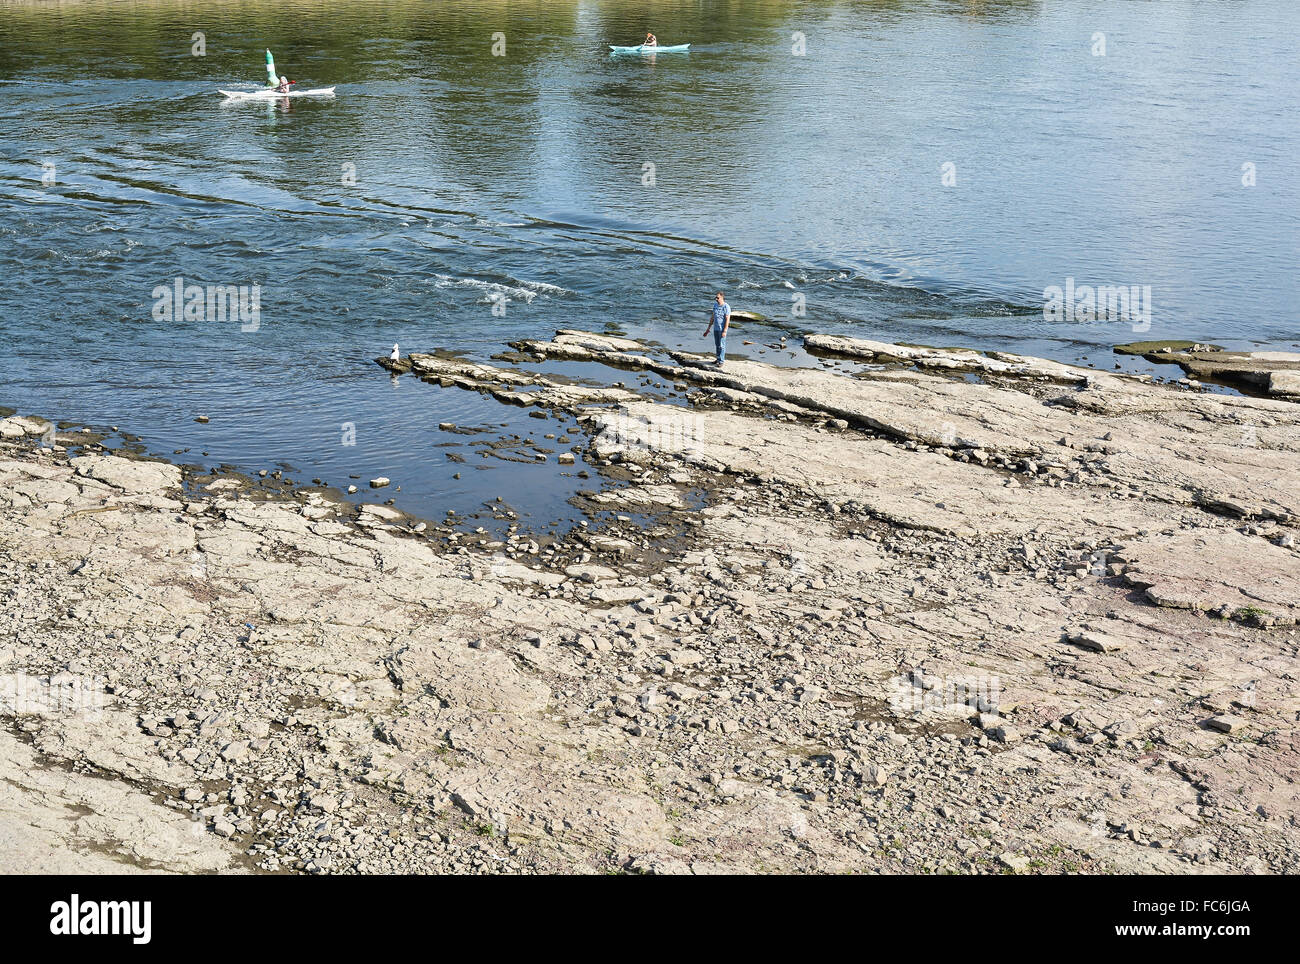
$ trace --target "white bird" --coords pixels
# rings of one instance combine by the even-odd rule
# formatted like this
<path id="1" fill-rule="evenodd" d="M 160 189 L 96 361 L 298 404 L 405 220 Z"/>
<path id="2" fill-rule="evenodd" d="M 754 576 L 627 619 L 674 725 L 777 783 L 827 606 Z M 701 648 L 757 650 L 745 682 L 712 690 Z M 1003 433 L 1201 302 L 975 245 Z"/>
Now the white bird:
<path id="1" fill-rule="evenodd" d="M 390 360 L 395 362 L 400 359 L 399 348 L 397 343 L 395 343 L 392 349 L 390 356 Z"/>

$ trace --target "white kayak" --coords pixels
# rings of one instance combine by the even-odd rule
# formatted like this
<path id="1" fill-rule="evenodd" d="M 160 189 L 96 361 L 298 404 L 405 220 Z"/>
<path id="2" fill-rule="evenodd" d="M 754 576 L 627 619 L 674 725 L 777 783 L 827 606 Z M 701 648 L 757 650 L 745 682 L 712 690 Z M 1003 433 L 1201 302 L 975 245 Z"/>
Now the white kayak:
<path id="1" fill-rule="evenodd" d="M 292 90 L 288 92 L 279 92 L 270 88 L 253 91 L 238 91 L 218 90 L 229 99 L 255 99 L 264 100 L 285 97 L 334 96 L 335 87 L 304 90 Z"/>
<path id="2" fill-rule="evenodd" d="M 666 46 L 662 45 L 619 46 L 609 45 L 612 53 L 645 53 L 643 54 L 689 52 L 690 44 Z"/>

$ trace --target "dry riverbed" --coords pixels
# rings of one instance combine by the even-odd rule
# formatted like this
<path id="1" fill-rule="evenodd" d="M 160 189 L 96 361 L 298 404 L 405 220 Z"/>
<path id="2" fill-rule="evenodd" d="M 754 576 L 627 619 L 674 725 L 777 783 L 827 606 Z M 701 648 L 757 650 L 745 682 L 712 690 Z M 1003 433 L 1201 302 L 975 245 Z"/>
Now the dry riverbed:
<path id="1" fill-rule="evenodd" d="M 796 369 L 737 359 L 720 372 L 698 356 L 660 352 L 631 340 L 577 331 L 517 344 L 497 365 L 420 352 L 384 366 L 437 392 L 470 390 L 571 418 L 601 476 L 580 499 L 593 521 L 551 541 L 508 526 L 506 538 L 376 504 L 360 510 L 322 490 L 261 491 L 251 479 L 192 477 L 175 465 L 103 452 L 91 435 L 24 417 L 0 422 L 0 870 L 247 872 L 1268 872 L 1299 872 L 1300 556 L 1300 406 L 1288 400 L 1209 394 L 1037 359 L 809 336 L 821 366 Z M 588 363 L 672 386 L 689 404 L 670 404 L 624 384 L 580 384 L 512 363 L 510 358 Z"/>

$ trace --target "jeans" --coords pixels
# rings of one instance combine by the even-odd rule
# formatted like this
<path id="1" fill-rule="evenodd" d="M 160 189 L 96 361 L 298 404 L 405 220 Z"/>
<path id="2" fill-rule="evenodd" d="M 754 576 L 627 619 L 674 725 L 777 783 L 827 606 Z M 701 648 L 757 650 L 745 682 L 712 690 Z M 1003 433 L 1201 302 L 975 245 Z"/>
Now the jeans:
<path id="1" fill-rule="evenodd" d="M 714 332 L 714 337 L 716 353 L 716 360 L 719 365 L 723 363 L 725 359 L 726 347 L 726 334 L 720 329 L 715 327 Z"/>

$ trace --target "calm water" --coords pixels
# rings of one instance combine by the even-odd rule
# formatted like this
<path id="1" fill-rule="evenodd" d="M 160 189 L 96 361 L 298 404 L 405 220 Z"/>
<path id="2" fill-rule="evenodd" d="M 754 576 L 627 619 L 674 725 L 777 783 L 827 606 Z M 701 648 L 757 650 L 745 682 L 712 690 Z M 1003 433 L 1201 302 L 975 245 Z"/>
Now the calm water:
<path id="1" fill-rule="evenodd" d="M 1142 336 L 1288 348 L 1300 340 L 1295 263 L 1300 250 L 1300 126 L 1295 122 L 1300 5 L 1291 0 L 760 2 L 561 0 L 535 3 L 287 0 L 194 2 L 0 4 L 0 405 L 130 429 L 157 451 L 255 469 L 286 461 L 300 478 L 385 474 L 404 486 L 398 503 L 433 514 L 501 494 L 544 516 L 572 490 L 554 465 L 517 470 L 495 460 L 449 461 L 441 421 L 496 427 L 534 439 L 562 429 L 463 393 L 390 379 L 369 360 L 399 341 L 405 350 L 448 346 L 485 358 L 509 341 L 566 326 L 604 327 L 702 349 L 703 310 L 715 288 L 773 321 L 745 335 L 769 341 L 780 331 L 830 330 L 900 341 L 1006 348 L 1111 366 L 1110 346 Z M 1072 277 L 1080 284 L 1151 285 L 1152 329 L 1138 336 L 1123 322 L 1047 323 L 1041 315 L 1042 290 Z M 236 322 L 155 320 L 153 290 L 179 277 L 204 285 L 261 285 L 260 329 L 245 333 Z M 226 104 L 215 89 L 260 84 L 268 45 L 281 71 L 306 86 L 339 85 L 336 99 Z M 666 44 L 692 42 L 690 54 L 611 58 L 607 43 L 633 44 L 649 28 Z M 205 34 L 206 56 L 191 55 L 194 31 Z M 493 56 L 494 33 L 505 34 L 505 56 Z M 355 425 L 355 445 L 344 445 L 343 423 Z"/>

